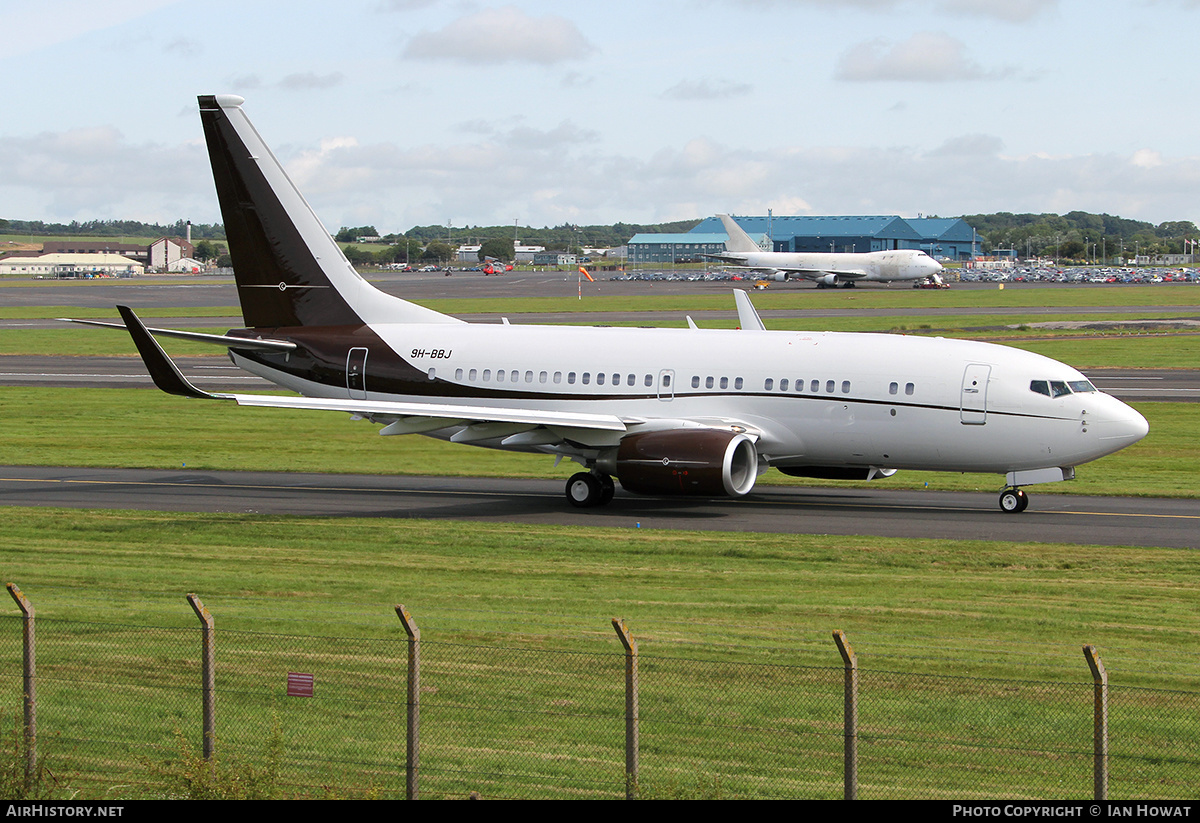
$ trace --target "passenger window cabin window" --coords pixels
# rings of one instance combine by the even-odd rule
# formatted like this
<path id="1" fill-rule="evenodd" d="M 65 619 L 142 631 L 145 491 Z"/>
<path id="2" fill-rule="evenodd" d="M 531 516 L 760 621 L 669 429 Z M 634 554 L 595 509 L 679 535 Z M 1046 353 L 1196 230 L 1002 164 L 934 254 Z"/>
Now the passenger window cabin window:
<path id="1" fill-rule="evenodd" d="M 692 388 L 698 389 L 700 385 L 700 378 L 697 374 L 697 376 L 693 376 L 692 381 Z"/>
<path id="2" fill-rule="evenodd" d="M 525 371 L 525 383 L 533 383 L 534 375 L 533 371 Z M 544 371 L 543 376 L 542 382 L 544 382 Z"/>
<path id="3" fill-rule="evenodd" d="M 555 372 L 553 378 L 553 383 L 558 384 L 562 383 L 562 372 Z"/>
<path id="4" fill-rule="evenodd" d="M 491 375 L 491 369 L 484 369 L 482 375 L 482 380 L 489 383 Z"/>
<path id="5" fill-rule="evenodd" d="M 473 382 L 477 379 L 477 369 L 471 369 L 469 372 L 469 380 Z"/>
<path id="6" fill-rule="evenodd" d="M 819 392 L 819 381 L 814 379 L 810 384 L 810 393 L 815 393 Z"/>
<path id="7" fill-rule="evenodd" d="M 576 378 L 576 372 L 569 372 L 567 375 L 567 383 L 574 385 Z"/>
<path id="8" fill-rule="evenodd" d="M 851 385 L 850 381 L 843 381 L 841 385 L 841 390 L 843 394 L 849 394 L 851 389 Z"/>
<path id="9" fill-rule="evenodd" d="M 910 396 L 914 395 L 915 387 L 913 383 L 906 383 L 905 388 L 905 395 Z"/>
<path id="10" fill-rule="evenodd" d="M 436 368 L 432 367 L 428 371 L 428 380 L 433 381 L 436 377 Z"/>
<path id="11" fill-rule="evenodd" d="M 834 388 L 835 382 L 832 380 L 827 380 L 825 388 L 826 393 L 834 393 Z"/>
<path id="12" fill-rule="evenodd" d="M 605 373 L 597 373 L 597 385 L 605 385 L 606 377 Z"/>
<path id="13" fill-rule="evenodd" d="M 631 387 L 635 386 L 636 382 L 636 376 L 633 374 L 629 374 L 627 377 L 627 385 Z"/>
<path id="14" fill-rule="evenodd" d="M 496 378 L 497 382 L 505 382 L 505 370 L 497 370 L 496 374 Z"/>
<path id="15" fill-rule="evenodd" d="M 457 368 L 455 374 L 455 380 L 460 381 L 463 379 L 464 373 L 463 368 Z"/>
<path id="16" fill-rule="evenodd" d="M 545 371 L 540 371 L 539 374 L 539 383 L 544 384 L 548 381 L 548 373 Z"/>
<path id="17" fill-rule="evenodd" d="M 889 386 L 889 395 L 897 395 L 899 387 L 897 382 L 891 382 Z"/>
<path id="18" fill-rule="evenodd" d="M 766 378 L 764 382 L 764 390 L 769 391 L 773 390 L 774 382 L 772 378 Z"/>
<path id="19" fill-rule="evenodd" d="M 712 389 L 714 385 L 714 378 L 711 376 L 707 376 L 705 380 L 705 388 Z"/>
<path id="20" fill-rule="evenodd" d="M 788 379 L 785 378 L 780 380 L 779 389 L 782 393 L 788 391 L 789 383 Z"/>
<path id="21" fill-rule="evenodd" d="M 647 373 L 644 378 L 644 385 L 647 387 L 653 387 L 653 375 Z"/>
<path id="22" fill-rule="evenodd" d="M 721 389 L 727 389 L 729 382 L 727 377 L 722 377 L 719 384 Z"/>
<path id="23" fill-rule="evenodd" d="M 734 383 L 735 389 L 740 390 L 743 388 L 743 377 L 736 377 Z"/>

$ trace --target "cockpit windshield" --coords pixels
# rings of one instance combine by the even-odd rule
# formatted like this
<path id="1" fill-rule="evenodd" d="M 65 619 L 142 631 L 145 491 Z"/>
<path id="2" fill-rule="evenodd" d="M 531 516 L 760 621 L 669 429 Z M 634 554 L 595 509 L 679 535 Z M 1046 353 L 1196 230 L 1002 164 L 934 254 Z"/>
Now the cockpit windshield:
<path id="1" fill-rule="evenodd" d="M 1093 384 L 1086 380 L 1072 381 L 1032 380 L 1029 387 L 1032 392 L 1055 398 L 1075 393 L 1093 392 L 1097 391 Z"/>

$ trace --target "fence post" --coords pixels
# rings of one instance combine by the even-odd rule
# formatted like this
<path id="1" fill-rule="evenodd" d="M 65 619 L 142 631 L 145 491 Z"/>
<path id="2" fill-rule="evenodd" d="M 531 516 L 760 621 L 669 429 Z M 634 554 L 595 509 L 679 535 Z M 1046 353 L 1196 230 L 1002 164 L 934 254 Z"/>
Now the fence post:
<path id="1" fill-rule="evenodd" d="M 1107 695 L 1107 673 L 1095 647 L 1091 645 L 1083 645 L 1083 651 L 1092 673 L 1094 685 L 1093 693 L 1094 699 L 1093 766 L 1094 800 L 1106 800 L 1107 792 L 1108 718 Z"/>
<path id="2" fill-rule="evenodd" d="M 406 799 L 415 800 L 419 798 L 419 736 L 420 714 L 419 708 L 420 696 L 420 630 L 404 605 L 396 605 L 395 610 L 408 636 L 407 712 L 406 761 Z"/>
<path id="3" fill-rule="evenodd" d="M 857 800 L 857 706 L 858 680 L 857 659 L 842 630 L 834 630 L 833 636 L 843 660 L 844 666 L 844 800 Z"/>
<path id="4" fill-rule="evenodd" d="M 24 720 L 25 772 L 26 787 L 30 786 L 36 767 L 36 655 L 35 632 L 35 611 L 33 605 L 23 594 L 15 584 L 10 582 L 7 587 L 10 594 L 22 612 L 23 636 L 23 698 Z"/>
<path id="5" fill-rule="evenodd" d="M 638 644 L 621 619 L 613 618 L 611 622 L 625 650 L 626 660 L 625 706 L 626 712 L 626 799 L 631 800 L 636 799 L 638 775 L 639 746 L 638 725 L 639 712 L 638 701 Z"/>
<path id="6" fill-rule="evenodd" d="M 203 748 L 203 758 L 212 764 L 215 744 L 215 675 L 214 652 L 214 618 L 194 593 L 188 593 L 187 600 L 201 623 L 202 650 L 201 655 Z"/>

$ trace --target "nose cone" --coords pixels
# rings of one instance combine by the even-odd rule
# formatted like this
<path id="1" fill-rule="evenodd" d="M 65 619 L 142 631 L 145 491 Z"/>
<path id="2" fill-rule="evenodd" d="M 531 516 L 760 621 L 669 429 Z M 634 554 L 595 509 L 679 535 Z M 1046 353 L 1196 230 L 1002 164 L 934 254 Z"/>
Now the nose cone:
<path id="1" fill-rule="evenodd" d="M 1095 426 L 1098 442 L 1103 445 L 1105 454 L 1110 454 L 1138 442 L 1149 433 L 1149 425 L 1144 416 L 1124 403 L 1107 395 L 1100 395 L 1105 401 L 1102 407 L 1097 409 L 1095 415 L 1090 417 L 1089 424 Z"/>

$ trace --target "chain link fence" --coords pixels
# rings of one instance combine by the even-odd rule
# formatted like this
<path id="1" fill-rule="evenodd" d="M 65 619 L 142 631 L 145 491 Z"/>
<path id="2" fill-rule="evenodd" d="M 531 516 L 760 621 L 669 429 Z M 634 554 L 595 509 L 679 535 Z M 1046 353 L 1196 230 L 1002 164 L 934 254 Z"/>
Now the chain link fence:
<path id="1" fill-rule="evenodd" d="M 287 797 L 403 797 L 419 785 L 420 798 L 607 798 L 636 797 L 1086 799 L 1094 796 L 1096 688 L 1083 661 L 1077 683 L 936 676 L 858 669 L 854 711 L 849 710 L 847 666 L 809 667 L 626 653 L 614 637 L 610 651 L 580 652 L 420 639 L 419 689 L 413 702 L 408 697 L 410 639 L 397 626 L 394 638 L 370 639 L 215 630 L 213 736 L 217 766 L 243 766 L 269 776 L 271 794 Z M 51 766 L 59 792 L 81 798 L 162 797 L 181 791 L 162 776 L 182 762 L 204 763 L 202 642 L 200 630 L 43 619 L 36 620 L 36 754 Z M 1107 798 L 1200 798 L 1200 693 L 1107 686 Z M 19 731 L 29 680 L 21 673 L 23 617 L 0 616 L 0 706 L 7 728 Z M 419 707 L 419 744 L 409 751 L 407 718 Z M 627 682 L 636 684 L 636 700 L 628 704 Z M 635 678 L 627 680 L 627 663 L 635 657 Z"/>

